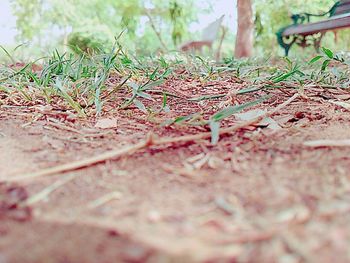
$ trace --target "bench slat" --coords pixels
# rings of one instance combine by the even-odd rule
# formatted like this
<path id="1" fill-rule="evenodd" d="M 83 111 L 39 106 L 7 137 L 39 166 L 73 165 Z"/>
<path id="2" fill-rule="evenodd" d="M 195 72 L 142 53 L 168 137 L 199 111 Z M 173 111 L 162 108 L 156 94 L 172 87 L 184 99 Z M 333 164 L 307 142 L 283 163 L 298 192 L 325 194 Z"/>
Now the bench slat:
<path id="1" fill-rule="evenodd" d="M 334 15 L 338 15 L 346 13 L 349 13 L 350 11 L 350 2 L 342 4 L 340 4 L 335 10 Z"/>
<path id="2" fill-rule="evenodd" d="M 349 13 L 341 15 L 335 16 L 334 16 L 326 20 L 321 20 L 323 21 L 313 23 L 297 25 L 290 26 L 290 27 L 285 29 L 282 34 L 283 36 L 296 35 L 294 34 L 302 35 L 304 36 L 326 31 L 333 29 L 337 29 L 341 28 L 348 27 L 350 26 L 350 13 Z"/>
<path id="3" fill-rule="evenodd" d="M 303 47 L 313 44 L 317 52 L 319 50 L 322 37 L 326 31 L 350 27 L 350 0 L 339 0 L 333 5 L 329 11 L 318 15 L 308 13 L 304 13 L 296 14 L 292 16 L 293 24 L 282 28 L 276 33 L 278 42 L 281 47 L 284 48 L 286 56 L 288 56 L 289 51 L 293 44 L 297 44 Z M 321 20 L 317 22 L 311 22 L 309 18 L 316 17 L 324 17 L 329 14 L 329 17 L 324 20 Z M 311 38 L 312 42 L 307 40 L 306 37 L 317 33 L 322 33 L 321 35 L 315 36 Z"/>

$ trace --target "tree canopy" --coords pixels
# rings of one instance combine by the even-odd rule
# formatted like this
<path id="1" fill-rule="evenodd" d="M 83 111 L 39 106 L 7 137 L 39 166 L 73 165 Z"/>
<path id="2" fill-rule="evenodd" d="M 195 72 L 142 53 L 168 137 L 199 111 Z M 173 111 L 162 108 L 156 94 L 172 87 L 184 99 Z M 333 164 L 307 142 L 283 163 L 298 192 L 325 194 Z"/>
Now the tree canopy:
<path id="1" fill-rule="evenodd" d="M 19 31 L 18 38 L 23 41 L 34 41 L 41 44 L 52 42 L 53 38 L 57 43 L 66 44 L 63 39 L 67 38 L 72 34 L 78 34 L 82 37 L 90 38 L 95 42 L 102 43 L 107 47 L 112 44 L 115 36 L 119 35 L 121 31 L 126 31 L 123 38 L 124 43 L 130 48 L 136 50 L 149 51 L 156 49 L 161 45 L 161 41 L 165 42 L 167 46 L 172 47 L 181 42 L 187 31 L 186 25 L 195 20 L 198 12 L 203 11 L 203 8 L 195 4 L 195 1 L 176 0 L 168 1 L 157 0 L 149 1 L 131 0 L 125 1 L 103 0 L 12 0 L 12 4 L 15 15 L 17 19 L 17 27 Z"/>
<path id="2" fill-rule="evenodd" d="M 67 48 L 67 44 L 79 44 L 82 49 L 89 48 L 101 49 L 110 47 L 114 43 L 114 38 L 124 31 L 121 41 L 130 50 L 144 54 L 153 52 L 157 50 L 166 48 L 169 50 L 176 49 L 181 42 L 194 36 L 189 34 L 188 25 L 197 19 L 199 14 L 211 11 L 210 7 L 215 5 L 215 1 L 205 0 L 200 1 L 188 0 L 150 0 L 146 1 L 136 0 L 121 1 L 113 0 L 11 0 L 14 13 L 17 19 L 18 37 L 21 42 L 30 41 L 42 47 L 46 46 Z M 318 13 L 326 11 L 337 1 L 333 0 L 282 0 L 278 1 L 270 0 L 252 0 L 254 24 L 254 42 L 255 54 L 274 52 L 280 50 L 277 44 L 275 33 L 282 27 L 291 23 L 290 14 L 305 12 Z M 347 30 L 339 32 L 338 43 L 335 43 L 333 34 L 327 34 L 323 44 L 334 49 L 346 47 L 350 37 Z M 223 46 L 233 54 L 235 32 L 227 32 Z M 234 0 L 228 0 L 227 5 L 232 11 L 236 8 Z"/>

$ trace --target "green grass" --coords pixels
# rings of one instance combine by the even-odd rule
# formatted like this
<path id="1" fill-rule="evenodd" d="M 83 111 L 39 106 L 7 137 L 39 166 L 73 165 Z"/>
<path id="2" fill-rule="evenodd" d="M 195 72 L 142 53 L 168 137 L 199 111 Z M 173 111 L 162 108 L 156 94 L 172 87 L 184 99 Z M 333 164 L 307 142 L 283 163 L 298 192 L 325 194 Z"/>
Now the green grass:
<path id="1" fill-rule="evenodd" d="M 303 92 L 309 85 L 325 88 L 335 88 L 348 89 L 350 85 L 349 72 L 349 59 L 333 52 L 326 48 L 322 48 L 322 53 L 308 61 L 304 60 L 292 61 L 287 58 L 281 58 L 272 64 L 269 57 L 264 59 L 238 60 L 232 58 L 226 59 L 220 63 L 214 62 L 199 56 L 187 56 L 177 53 L 167 54 L 163 56 L 135 57 L 131 55 L 118 44 L 109 52 L 101 54 L 79 56 L 71 54 L 61 54 L 57 51 L 46 57 L 15 67 L 16 58 L 2 47 L 0 47 L 9 60 L 3 62 L 0 67 L 0 94 L 2 98 L 10 97 L 14 94 L 21 97 L 22 102 L 34 102 L 39 99 L 49 104 L 61 99 L 62 106 L 69 108 L 82 117 L 101 114 L 107 100 L 112 99 L 122 91 L 127 95 L 121 99 L 117 109 L 122 110 L 135 106 L 147 115 L 170 111 L 167 102 L 173 97 L 195 103 L 207 100 L 219 100 L 227 95 L 198 95 L 197 97 L 185 98 L 163 91 L 159 87 L 168 79 L 173 77 L 181 79 L 195 79 L 203 83 L 223 79 L 228 76 L 235 77 L 248 83 L 248 87 L 237 92 L 237 96 L 256 93 L 263 90 L 267 96 L 274 89 L 297 89 Z M 262 102 L 267 98 L 254 96 L 251 101 L 234 107 L 224 108 L 205 121 L 201 113 L 195 112 L 187 116 L 179 116 L 166 122 L 164 124 L 208 125 L 213 133 L 212 139 L 213 143 L 217 142 L 220 123 L 224 118 L 230 118 L 232 114 Z M 152 95 L 161 92 L 163 99 L 156 111 L 145 106 L 144 101 L 148 100 L 156 103 Z M 39 71 L 34 70 L 36 65 L 40 65 L 43 69 Z M 118 79 L 118 84 L 112 81 Z"/>

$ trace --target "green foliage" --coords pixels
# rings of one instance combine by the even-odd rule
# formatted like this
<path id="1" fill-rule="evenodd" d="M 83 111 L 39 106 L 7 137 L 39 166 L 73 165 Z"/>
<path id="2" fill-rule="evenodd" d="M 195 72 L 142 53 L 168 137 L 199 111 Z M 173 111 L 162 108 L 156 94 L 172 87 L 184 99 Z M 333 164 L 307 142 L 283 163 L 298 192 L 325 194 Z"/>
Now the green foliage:
<path id="1" fill-rule="evenodd" d="M 36 45 L 45 47 L 50 42 L 55 42 L 56 48 L 65 49 L 67 44 L 76 52 L 101 49 L 101 44 L 105 50 L 111 47 L 115 36 L 126 29 L 126 33 L 120 41 L 127 46 L 129 50 L 144 54 L 153 52 L 162 47 L 156 37 L 155 30 L 159 32 L 168 49 L 178 44 L 187 33 L 187 24 L 196 19 L 196 15 L 201 8 L 195 1 L 175 0 L 170 1 L 154 0 L 149 1 L 131 0 L 125 1 L 105 0 L 11 0 L 14 13 L 17 19 L 18 36 L 20 41 L 30 41 Z M 154 29 L 149 20 L 149 15 L 154 21 Z"/>
<path id="2" fill-rule="evenodd" d="M 147 113 L 146 107 L 144 105 L 141 101 L 137 99 L 138 97 L 150 100 L 153 100 L 150 94 L 146 93 L 147 91 L 148 90 L 163 83 L 165 81 L 162 79 L 154 81 L 150 77 L 149 79 L 145 84 L 139 85 L 133 82 L 129 82 L 128 84 L 132 89 L 132 96 L 122 105 L 122 109 L 127 107 L 131 104 L 134 103 L 137 108 L 146 113 Z M 164 105 L 164 100 L 163 103 Z"/>
<path id="3" fill-rule="evenodd" d="M 40 35 L 41 29 L 45 26 L 42 20 L 39 24 L 41 14 L 43 13 L 43 7 L 42 2 L 44 1 L 38 0 L 29 1 L 27 0 L 12 0 L 13 11 L 16 18 L 16 26 L 20 31 L 20 36 L 22 39 L 31 40 L 36 36 Z"/>
<path id="4" fill-rule="evenodd" d="M 165 45 L 168 50 L 177 49 L 178 45 L 187 39 L 195 39 L 188 33 L 188 25 L 196 19 L 198 14 L 210 11 L 206 9 L 209 2 L 215 7 L 216 1 L 210 0 L 197 1 L 193 0 L 149 0 L 145 1 L 137 0 L 51 0 L 11 0 L 14 13 L 17 19 L 17 27 L 19 31 L 19 41 L 23 42 L 30 41 L 33 45 L 49 49 L 55 48 L 66 51 L 68 45 L 76 53 L 91 51 L 106 50 L 112 47 L 115 36 L 124 30 L 125 33 L 120 41 L 123 45 L 127 46 L 129 51 L 142 55 L 149 54 L 162 50 Z M 297 13 L 306 12 L 318 14 L 329 10 L 336 0 L 254 0 L 255 41 L 256 55 L 273 54 L 282 54 L 282 50 L 277 43 L 275 34 L 279 29 L 292 23 L 290 16 Z M 328 32 L 323 39 L 322 44 L 336 51 L 347 49 L 350 38 L 350 29 L 338 30 L 336 42 L 333 32 Z M 222 51 L 226 56 L 231 56 L 234 43 L 234 32 L 227 32 Z M 311 56 L 315 53 L 311 48 L 304 50 L 303 55 Z M 300 55 L 301 49 L 293 46 L 292 55 Z M 230 8 L 234 9 L 233 0 Z M 150 21 L 150 16 L 153 22 L 153 27 Z"/>
<path id="5" fill-rule="evenodd" d="M 106 46 L 101 38 L 100 39 L 94 35 L 88 32 L 73 32 L 75 33 L 71 33 L 68 37 L 68 45 L 72 50 L 74 53 L 79 54 L 87 54 L 100 53 L 107 48 L 106 47 Z"/>
<path id="6" fill-rule="evenodd" d="M 316 56 L 309 61 L 309 63 L 310 65 L 315 63 L 320 60 L 323 60 L 321 67 L 321 71 L 325 71 L 328 67 L 331 61 L 339 62 L 344 64 L 347 65 L 344 58 L 336 54 L 331 50 L 327 48 L 323 47 L 322 48 L 322 53 L 324 54 Z"/>
<path id="7" fill-rule="evenodd" d="M 180 43 L 182 41 L 183 33 L 185 30 L 185 21 L 181 20 L 181 17 L 183 17 L 184 9 L 176 0 L 174 0 L 170 2 L 169 13 L 173 26 L 172 32 L 171 34 L 173 42 L 175 45 Z"/>

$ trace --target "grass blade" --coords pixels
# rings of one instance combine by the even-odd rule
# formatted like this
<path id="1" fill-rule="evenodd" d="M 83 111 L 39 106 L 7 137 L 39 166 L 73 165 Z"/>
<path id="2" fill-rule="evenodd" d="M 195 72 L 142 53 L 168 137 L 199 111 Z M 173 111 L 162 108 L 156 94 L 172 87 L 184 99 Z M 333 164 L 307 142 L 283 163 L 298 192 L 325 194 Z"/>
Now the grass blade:
<path id="1" fill-rule="evenodd" d="M 271 97 L 269 96 L 265 96 L 261 98 L 254 101 L 249 102 L 242 104 L 228 107 L 218 112 L 211 117 L 211 120 L 214 121 L 220 121 L 228 117 L 232 116 L 232 115 L 241 111 L 249 107 L 251 107 L 260 103 L 269 98 Z"/>
<path id="2" fill-rule="evenodd" d="M 214 145 L 218 143 L 219 139 L 220 122 L 216 121 L 210 121 L 209 124 L 211 131 L 211 143 Z"/>

